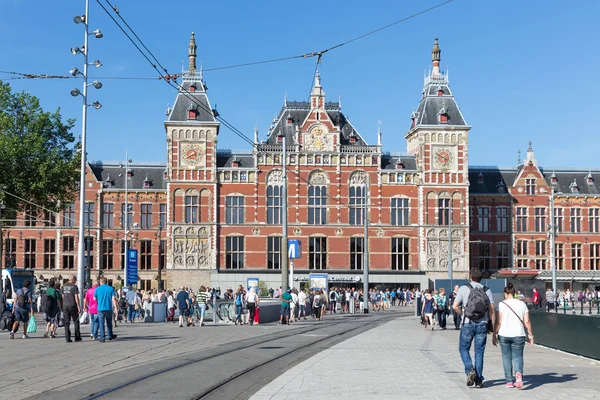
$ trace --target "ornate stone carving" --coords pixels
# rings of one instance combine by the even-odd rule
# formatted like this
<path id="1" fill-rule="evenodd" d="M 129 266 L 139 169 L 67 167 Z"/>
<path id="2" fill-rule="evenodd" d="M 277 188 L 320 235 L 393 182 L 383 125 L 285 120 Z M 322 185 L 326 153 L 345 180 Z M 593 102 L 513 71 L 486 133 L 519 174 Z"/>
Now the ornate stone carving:
<path id="1" fill-rule="evenodd" d="M 341 236 L 343 233 L 342 229 L 339 229 L 339 228 L 335 230 L 335 235 L 337 236 Z"/>
<path id="2" fill-rule="evenodd" d="M 252 231 L 253 235 L 257 236 L 258 234 L 259 236 L 260 230 L 259 228 L 258 228 L 253 228 Z"/>
<path id="3" fill-rule="evenodd" d="M 309 184 L 312 185 L 326 185 L 330 182 L 326 173 L 322 171 L 315 171 L 310 174 L 309 180 Z"/>
<path id="4" fill-rule="evenodd" d="M 376 232 L 378 237 L 383 237 L 384 233 L 383 229 L 380 228 L 376 230 L 378 231 Z"/>
<path id="5" fill-rule="evenodd" d="M 309 132 L 303 134 L 303 146 L 304 150 L 309 151 L 333 151 L 333 138 L 327 131 L 324 127 L 319 126 L 314 128 Z"/>
<path id="6" fill-rule="evenodd" d="M 274 170 L 269 173 L 269 174 L 267 178 L 267 185 L 282 185 L 283 183 L 283 172 L 280 170 Z"/>
<path id="7" fill-rule="evenodd" d="M 428 254 L 431 256 L 437 256 L 438 252 L 438 243 L 436 242 L 429 242 L 428 245 Z"/>
<path id="8" fill-rule="evenodd" d="M 300 228 L 295 228 L 293 232 L 295 236 L 300 236 L 302 232 Z"/>
<path id="9" fill-rule="evenodd" d="M 428 258 L 427 266 L 429 270 L 431 270 L 435 269 L 436 262 L 435 258 L 430 258 L 429 260 Z"/>
<path id="10" fill-rule="evenodd" d="M 368 185 L 369 181 L 369 178 L 367 173 L 363 171 L 355 171 L 350 177 L 350 184 L 353 185 Z"/>

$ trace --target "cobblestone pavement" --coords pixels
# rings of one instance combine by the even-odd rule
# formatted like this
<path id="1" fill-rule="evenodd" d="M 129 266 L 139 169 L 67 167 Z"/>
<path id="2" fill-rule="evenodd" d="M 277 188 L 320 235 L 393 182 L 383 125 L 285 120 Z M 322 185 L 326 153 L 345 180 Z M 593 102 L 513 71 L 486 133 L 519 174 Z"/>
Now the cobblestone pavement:
<path id="1" fill-rule="evenodd" d="M 480 399 L 514 398 L 535 399 L 562 398 L 599 398 L 598 383 L 600 376 L 600 362 L 537 346 L 526 346 L 524 371 L 525 385 L 521 390 L 506 388 L 502 366 L 500 349 L 493 347 L 489 335 L 484 364 L 485 389 L 467 388 L 463 366 L 458 351 L 458 330 L 425 331 L 414 316 L 397 319 L 342 342 L 294 366 L 256 393 L 251 400 L 281 399 L 290 400 L 309 398 L 314 399 L 407 399 L 442 398 L 461 399 L 465 398 Z"/>
<path id="2" fill-rule="evenodd" d="M 37 315 L 38 332 L 30 335 L 30 339 L 21 339 L 22 333 L 20 328 L 13 341 L 9 339 L 8 331 L 0 331 L 0 358 L 6 362 L 0 363 L 0 375 L 2 379 L 2 398 L 22 399 L 46 391 L 62 389 L 114 373 L 154 363 L 159 366 L 161 361 L 212 348 L 228 343 L 257 337 L 283 330 L 306 328 L 306 325 L 294 325 L 282 327 L 272 324 L 253 326 L 235 326 L 231 324 L 214 326 L 209 323 L 203 327 L 178 328 L 177 324 L 167 323 L 147 323 L 119 324 L 114 333 L 118 335 L 116 340 L 103 343 L 92 341 L 89 336 L 89 325 L 82 326 L 83 341 L 78 343 L 65 343 L 63 327 L 58 330 L 59 337 L 55 339 L 43 338 L 42 323 Z"/>

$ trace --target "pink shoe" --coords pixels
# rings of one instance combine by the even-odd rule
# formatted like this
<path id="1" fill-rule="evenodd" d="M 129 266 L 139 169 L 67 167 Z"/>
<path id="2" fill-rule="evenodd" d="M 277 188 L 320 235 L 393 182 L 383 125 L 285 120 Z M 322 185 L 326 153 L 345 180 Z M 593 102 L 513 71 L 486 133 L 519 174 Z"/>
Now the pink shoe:
<path id="1" fill-rule="evenodd" d="M 517 372 L 515 376 L 516 378 L 515 387 L 520 389 L 521 388 L 523 387 L 523 377 L 521 372 Z"/>
<path id="2" fill-rule="evenodd" d="M 515 386 L 513 382 L 507 382 L 506 385 L 507 388 L 514 388 Z"/>

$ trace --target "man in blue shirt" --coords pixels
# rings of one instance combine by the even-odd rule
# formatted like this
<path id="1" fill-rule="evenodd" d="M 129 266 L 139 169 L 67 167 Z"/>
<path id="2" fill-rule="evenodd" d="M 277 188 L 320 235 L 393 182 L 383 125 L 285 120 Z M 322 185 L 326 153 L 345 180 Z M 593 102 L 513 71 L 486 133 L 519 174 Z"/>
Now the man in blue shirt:
<path id="1" fill-rule="evenodd" d="M 112 327 L 113 315 L 113 305 L 116 309 L 118 306 L 115 292 L 112 287 L 107 285 L 107 279 L 103 276 L 100 280 L 101 285 L 97 287 L 94 293 L 94 298 L 97 302 L 98 313 L 100 329 L 100 338 L 99 342 L 104 343 L 106 338 L 105 333 L 105 323 L 108 330 L 108 339 L 111 340 L 115 339 L 117 335 L 113 333 Z"/>
<path id="2" fill-rule="evenodd" d="M 189 296 L 184 286 L 182 286 L 176 297 L 179 310 L 179 327 L 183 327 L 183 322 L 189 315 L 189 309 L 191 304 Z M 188 319 L 187 326 L 189 327 L 191 324 Z"/>

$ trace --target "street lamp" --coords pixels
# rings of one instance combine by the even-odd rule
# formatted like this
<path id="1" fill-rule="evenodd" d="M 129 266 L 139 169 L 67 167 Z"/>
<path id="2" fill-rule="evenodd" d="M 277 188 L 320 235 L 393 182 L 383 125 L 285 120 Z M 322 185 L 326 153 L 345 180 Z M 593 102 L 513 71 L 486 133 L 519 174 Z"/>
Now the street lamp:
<path id="1" fill-rule="evenodd" d="M 85 14 L 80 16 L 75 16 L 73 20 L 77 24 L 84 24 L 84 43 L 82 47 L 75 47 L 70 49 L 73 55 L 82 54 L 84 59 L 83 73 L 76 68 L 70 71 L 71 76 L 83 75 L 83 92 L 76 89 L 71 90 L 70 94 L 74 97 L 81 95 L 83 97 L 82 118 L 81 151 L 80 182 L 79 189 L 80 193 L 79 216 L 78 247 L 78 253 L 77 280 L 83 285 L 85 282 L 85 263 L 84 259 L 85 249 L 85 219 L 84 217 L 85 201 L 86 154 L 87 109 L 91 106 L 98 110 L 101 106 L 98 101 L 88 104 L 87 100 L 87 88 L 92 85 L 98 89 L 103 86 L 95 80 L 90 86 L 88 83 L 88 53 L 89 23 L 89 0 L 86 0 L 85 10 Z M 101 38 L 104 35 L 98 30 L 91 33 L 97 38 Z M 82 289 L 79 294 L 80 300 L 80 304 L 83 304 L 83 296 L 84 292 Z"/>
<path id="2" fill-rule="evenodd" d="M 124 167 L 125 167 L 125 199 L 124 214 L 122 217 L 124 232 L 125 239 L 124 240 L 124 257 L 123 261 L 125 265 L 123 265 L 124 272 L 125 278 L 125 282 L 124 286 L 127 286 L 128 283 L 127 278 L 128 273 L 127 269 L 128 249 L 128 243 L 129 225 L 130 221 L 128 219 L 129 215 L 128 190 L 128 183 L 130 176 L 129 164 L 131 164 L 132 160 L 128 158 L 128 150 L 126 147 L 126 159 Z M 119 167 L 123 167 L 122 163 Z M 124 176 L 121 173 L 120 176 Z"/>

